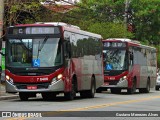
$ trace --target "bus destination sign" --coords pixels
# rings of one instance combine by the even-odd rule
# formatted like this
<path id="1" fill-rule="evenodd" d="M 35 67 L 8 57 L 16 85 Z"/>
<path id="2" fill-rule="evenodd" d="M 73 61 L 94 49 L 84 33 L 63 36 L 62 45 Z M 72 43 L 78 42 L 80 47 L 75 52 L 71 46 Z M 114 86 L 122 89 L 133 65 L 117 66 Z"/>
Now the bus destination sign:
<path id="1" fill-rule="evenodd" d="M 126 47 L 126 43 L 124 42 L 104 42 L 103 45 L 105 47 Z"/>
<path id="2" fill-rule="evenodd" d="M 7 34 L 14 34 L 12 35 L 23 34 L 59 34 L 60 32 L 58 27 L 14 27 L 16 28 L 11 28 L 9 29 L 9 33 Z"/>

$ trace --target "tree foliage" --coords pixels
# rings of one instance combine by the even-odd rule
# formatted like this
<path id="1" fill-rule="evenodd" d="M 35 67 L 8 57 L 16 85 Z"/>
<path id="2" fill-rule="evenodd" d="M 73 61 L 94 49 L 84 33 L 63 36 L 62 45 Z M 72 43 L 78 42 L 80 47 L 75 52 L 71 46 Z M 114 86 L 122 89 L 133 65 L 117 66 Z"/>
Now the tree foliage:
<path id="1" fill-rule="evenodd" d="M 160 28 L 159 30 L 160 22 L 160 1 L 158 0 L 133 0 L 131 4 L 131 6 L 133 10 L 133 16 L 134 20 L 133 21 L 136 29 L 135 34 L 137 39 L 143 40 L 147 40 L 156 44 L 157 43 L 159 42 L 160 38 Z"/>
<path id="2" fill-rule="evenodd" d="M 105 22 L 101 23 L 103 22 L 99 23 L 96 23 L 90 26 L 89 26 L 88 30 L 92 32 L 97 33 L 102 35 L 104 39 L 111 38 L 122 38 L 123 36 L 127 36 L 127 38 L 132 38 L 133 36 L 131 33 L 126 31 L 126 29 L 124 29 L 124 25 L 122 24 L 117 23 Z"/>
<path id="3" fill-rule="evenodd" d="M 24 2 L 25 0 L 7 0 L 8 3 L 5 3 L 5 26 L 12 25 L 19 23 L 26 23 L 59 21 L 64 22 L 75 25 L 80 26 L 81 29 L 97 33 L 102 35 L 104 39 L 111 37 L 121 37 L 133 38 L 143 42 L 144 43 L 149 45 L 151 44 L 160 44 L 160 28 L 159 30 L 160 22 L 160 0 L 130 0 L 129 6 L 127 10 L 127 25 L 131 25 L 132 29 L 130 33 L 125 26 L 125 20 L 124 22 L 125 12 L 125 0 L 81 0 L 81 3 L 77 4 L 75 9 L 64 13 L 60 12 L 56 13 L 50 10 L 45 8 L 38 0 L 28 0 L 28 2 Z M 160 54 L 159 56 L 159 64 L 160 62 Z M 42 0 L 40 1 L 46 1 Z M 62 7 L 64 6 L 59 6 Z"/>
<path id="4" fill-rule="evenodd" d="M 133 30 L 132 31 L 135 36 L 134 38 L 141 41 L 145 41 L 146 40 L 150 42 L 156 43 L 159 41 L 160 37 L 160 28 L 159 30 L 160 22 L 160 1 L 158 0 L 130 0 L 129 6 L 127 12 L 128 16 L 128 25 L 131 24 Z M 100 1 L 94 0 L 86 0 L 88 1 L 82 0 L 82 2 L 81 6 L 84 6 L 82 7 L 87 9 L 85 11 L 84 9 L 82 10 L 86 12 L 82 12 L 82 14 L 86 13 L 86 14 L 90 15 L 85 18 L 94 18 L 102 22 L 111 22 L 116 24 L 119 23 L 124 23 L 125 7 L 125 0 L 98 0 Z"/>
<path id="5" fill-rule="evenodd" d="M 103 0 L 99 1 L 95 0 L 86 0 L 88 1 L 82 0 L 82 3 L 79 4 L 77 8 L 70 12 L 65 15 L 75 16 L 75 19 L 67 18 L 69 22 L 69 24 L 71 20 L 71 23 L 75 23 L 76 20 L 76 24 L 82 28 L 82 29 L 87 30 L 92 32 L 101 34 L 104 38 L 105 39 L 109 37 L 121 37 L 121 38 L 125 37 L 129 38 L 133 38 L 133 34 L 127 31 L 122 18 L 121 20 L 118 16 L 123 16 L 124 12 L 124 10 L 122 14 L 122 15 L 118 14 L 121 12 L 116 12 L 115 8 L 116 8 L 111 0 Z M 119 8 L 123 8 L 119 6 L 121 4 L 116 3 L 116 6 L 118 6 L 118 10 L 116 11 L 121 10 Z M 66 19 L 65 17 L 64 19 Z"/>
<path id="6" fill-rule="evenodd" d="M 34 18 L 35 20 L 35 16 L 40 7 L 40 5 L 39 1 L 33 0 L 32 1 L 30 0 L 24 2 L 23 0 L 19 0 L 9 1 L 9 0 L 5 2 L 5 10 L 4 8 L 5 14 L 4 16 L 5 20 L 5 24 L 6 26 L 11 25 L 13 25 L 19 23 L 24 23 L 28 22 L 28 20 L 29 18 L 29 21 L 33 21 Z"/>

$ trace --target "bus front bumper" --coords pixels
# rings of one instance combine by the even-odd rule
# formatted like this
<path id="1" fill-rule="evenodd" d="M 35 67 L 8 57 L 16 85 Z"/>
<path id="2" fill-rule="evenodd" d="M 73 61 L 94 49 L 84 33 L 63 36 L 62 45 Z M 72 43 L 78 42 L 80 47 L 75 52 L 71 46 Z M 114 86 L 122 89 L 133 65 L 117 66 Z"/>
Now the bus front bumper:
<path id="1" fill-rule="evenodd" d="M 17 88 L 17 86 L 13 84 L 8 81 L 6 81 L 6 92 L 10 93 L 23 92 L 33 92 L 37 93 L 46 92 L 57 92 L 64 91 L 64 81 L 62 80 L 60 80 L 51 84 L 49 84 L 47 88 L 38 88 L 38 86 L 36 90 L 36 88 L 37 84 L 32 85 L 34 84 L 25 84 L 26 86 L 25 88 Z M 27 85 L 28 86 L 32 86 L 30 88 L 32 89 L 27 89 Z M 21 85 L 25 85 L 23 84 L 18 84 Z"/>
<path id="2" fill-rule="evenodd" d="M 128 81 L 126 80 L 120 80 L 119 83 L 118 81 L 116 85 L 112 85 L 108 82 L 106 82 L 100 87 L 111 88 L 128 88 Z"/>

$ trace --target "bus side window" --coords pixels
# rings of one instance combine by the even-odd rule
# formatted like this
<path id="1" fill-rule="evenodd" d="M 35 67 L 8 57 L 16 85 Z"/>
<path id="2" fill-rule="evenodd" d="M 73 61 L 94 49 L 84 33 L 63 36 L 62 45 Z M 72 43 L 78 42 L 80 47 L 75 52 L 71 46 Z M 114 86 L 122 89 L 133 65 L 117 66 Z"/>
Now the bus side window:
<path id="1" fill-rule="evenodd" d="M 71 58 L 71 45 L 69 41 L 65 41 L 64 46 L 64 54 L 66 58 Z"/>

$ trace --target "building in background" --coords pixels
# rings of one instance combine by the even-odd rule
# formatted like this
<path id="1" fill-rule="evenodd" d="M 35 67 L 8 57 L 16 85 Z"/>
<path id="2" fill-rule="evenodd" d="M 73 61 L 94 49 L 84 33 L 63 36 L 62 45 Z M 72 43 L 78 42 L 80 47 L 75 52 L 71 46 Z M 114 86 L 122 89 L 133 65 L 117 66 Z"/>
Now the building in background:
<path id="1" fill-rule="evenodd" d="M 53 4 L 54 2 L 54 4 L 65 5 L 72 5 L 77 3 L 81 1 L 79 0 L 47 0 L 44 2 L 40 2 L 45 5 Z"/>
<path id="2" fill-rule="evenodd" d="M 75 9 L 75 3 L 76 5 L 79 1 L 80 3 L 80 0 L 46 0 L 45 2 L 41 2 L 41 4 L 43 4 L 46 8 L 51 10 L 55 12 L 60 12 L 64 13 L 69 11 L 73 9 L 74 7 Z"/>

